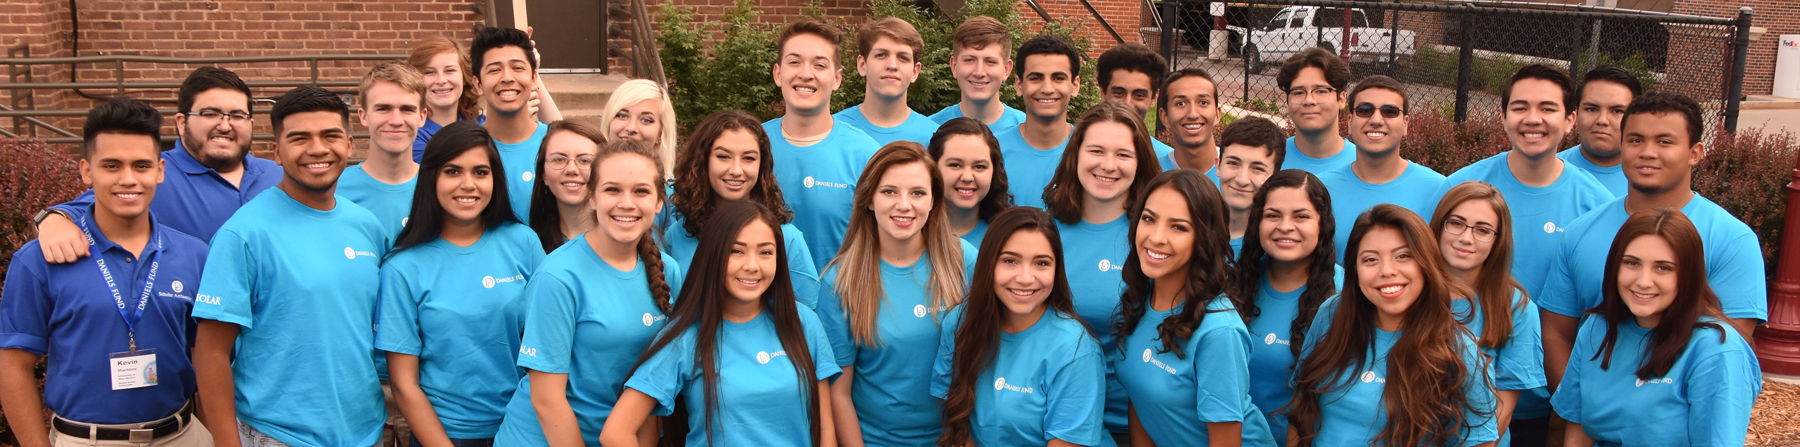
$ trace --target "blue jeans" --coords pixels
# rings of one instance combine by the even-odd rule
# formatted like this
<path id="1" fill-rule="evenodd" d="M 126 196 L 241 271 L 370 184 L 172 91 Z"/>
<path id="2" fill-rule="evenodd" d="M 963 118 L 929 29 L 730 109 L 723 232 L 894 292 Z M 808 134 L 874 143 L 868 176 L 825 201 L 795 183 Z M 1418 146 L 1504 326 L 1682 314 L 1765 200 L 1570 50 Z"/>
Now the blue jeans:
<path id="1" fill-rule="evenodd" d="M 494 447 L 494 438 L 474 439 L 462 439 L 450 438 L 453 447 Z M 410 447 L 424 447 L 416 436 L 411 438 Z"/>

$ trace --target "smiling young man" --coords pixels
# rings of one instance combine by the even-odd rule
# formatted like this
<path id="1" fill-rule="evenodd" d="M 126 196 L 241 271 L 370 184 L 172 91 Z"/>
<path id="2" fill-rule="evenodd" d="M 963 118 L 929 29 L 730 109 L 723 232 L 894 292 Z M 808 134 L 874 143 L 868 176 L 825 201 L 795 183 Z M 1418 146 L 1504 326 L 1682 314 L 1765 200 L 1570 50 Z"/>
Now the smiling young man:
<path id="1" fill-rule="evenodd" d="M 348 200 L 337 200 L 336 187 L 352 148 L 347 107 L 336 95 L 316 87 L 298 87 L 276 101 L 271 117 L 277 140 L 275 152 L 284 172 L 281 184 L 254 199 L 222 226 L 211 245 L 192 315 L 199 321 L 193 356 L 205 420 L 218 446 L 366 446 L 378 443 L 386 417 L 375 364 L 372 359 L 380 261 L 390 241 L 374 214 Z"/>
<path id="2" fill-rule="evenodd" d="M 158 147 L 163 118 L 153 107 L 134 99 L 114 98 L 90 111 L 83 125 L 83 155 L 78 164 L 83 182 L 94 188 L 94 204 L 77 220 L 91 261 L 57 265 L 47 263 L 33 241 L 13 253 L 4 291 L 0 293 L 0 401 L 21 447 L 74 446 L 117 446 L 196 447 L 213 445 L 207 430 L 193 427 L 195 376 L 186 349 L 193 290 L 186 288 L 199 282 L 207 249 L 204 242 L 160 224 L 151 209 L 166 168 Z M 33 370 L 42 357 L 48 368 L 41 400 Z M 56 416 L 48 436 L 40 416 L 46 403 Z"/>
<path id="3" fill-rule="evenodd" d="M 1071 101 L 1080 91 L 1080 54 L 1067 40 L 1055 35 L 1041 35 L 1022 43 L 1015 58 L 1019 63 L 1015 67 L 1017 93 L 1025 103 L 1027 119 L 1015 128 L 998 131 L 995 135 L 1007 167 L 1011 191 L 1017 205 L 1043 208 L 1045 204 L 1042 194 L 1056 170 L 1073 129 L 1067 120 Z"/>
<path id="4" fill-rule="evenodd" d="M 1001 102 L 1001 88 L 1014 69 L 1015 60 L 1011 58 L 1013 41 L 1006 26 L 992 17 L 978 16 L 964 21 L 953 33 L 950 67 L 961 94 L 959 102 L 951 105 L 930 116 L 932 120 L 940 124 L 959 117 L 967 117 L 979 120 L 996 133 L 1017 126 L 1025 120 L 1025 113 Z"/>
<path id="5" fill-rule="evenodd" d="M 549 127 L 534 118 L 529 106 L 531 92 L 538 88 L 537 68 L 538 62 L 530 36 L 524 31 L 513 28 L 487 27 L 477 32 L 470 47 L 470 55 L 487 115 L 483 125 L 494 139 L 505 171 L 510 176 L 508 189 L 514 191 L 531 191 L 535 177 L 536 156 Z M 530 194 L 517 194 L 510 197 L 511 207 L 522 222 L 530 219 Z"/>
<path id="6" fill-rule="evenodd" d="M 1123 102 L 1137 110 L 1140 116 L 1147 115 L 1152 104 L 1159 104 L 1159 92 L 1168 73 L 1168 65 L 1165 59 L 1149 47 L 1135 43 L 1123 43 L 1105 51 L 1097 59 L 1097 81 L 1104 99 Z M 1171 147 L 1154 137 L 1154 128 L 1147 128 L 1155 152 L 1162 157 L 1173 151 Z M 1150 120 L 1145 120 L 1145 126 L 1153 126 Z"/>
<path id="7" fill-rule="evenodd" d="M 1590 174 L 1578 169 L 1571 169 L 1557 156 L 1557 149 L 1573 122 L 1572 110 L 1567 106 L 1574 104 L 1575 95 L 1570 77 L 1560 69 L 1542 64 L 1532 64 L 1522 68 L 1511 77 L 1503 90 L 1501 115 L 1510 150 L 1469 165 L 1453 173 L 1439 192 L 1440 196 L 1453 186 L 1471 180 L 1489 183 L 1502 193 L 1510 208 L 1514 251 L 1513 276 L 1527 291 L 1540 290 L 1562 231 L 1573 221 L 1613 198 Z M 1546 405 L 1541 416 L 1548 416 Z"/>
<path id="8" fill-rule="evenodd" d="M 1346 90 L 1351 79 L 1350 67 L 1336 55 L 1316 46 L 1299 52 L 1288 59 L 1279 70 L 1276 81 L 1282 92 L 1285 110 L 1297 132 L 1295 136 L 1288 139 L 1286 161 L 1288 168 L 1320 174 L 1348 165 L 1356 159 L 1354 143 L 1340 136 L 1340 116 L 1343 111 Z"/>
<path id="9" fill-rule="evenodd" d="M 1355 221 L 1363 212 L 1379 204 L 1395 204 L 1426 216 L 1442 195 L 1438 193 L 1445 180 L 1443 175 L 1429 168 L 1401 157 L 1399 150 L 1407 134 L 1410 117 L 1408 96 L 1399 82 L 1389 77 L 1377 75 L 1362 79 L 1349 94 L 1348 101 L 1352 106 L 1349 122 L 1354 160 L 1348 165 L 1317 175 L 1331 193 L 1337 228 L 1333 237 L 1341 260 L 1347 258 L 1347 242 Z M 1294 155 L 1290 152 L 1286 160 L 1291 163 Z"/>
<path id="10" fill-rule="evenodd" d="M 1214 130 L 1219 123 L 1223 114 L 1218 104 L 1216 84 L 1209 73 L 1199 68 L 1186 68 L 1167 74 L 1161 90 L 1164 94 L 1156 97 L 1159 120 L 1169 128 L 1175 144 L 1168 153 L 1163 154 L 1160 162 L 1166 170 L 1191 169 L 1202 171 L 1217 183 L 1221 178 L 1216 166 L 1221 156 L 1222 147 L 1214 141 Z M 1275 149 L 1286 150 L 1284 145 Z"/>
<path id="11" fill-rule="evenodd" d="M 1601 304 L 1605 267 L 1605 260 L 1618 230 L 1631 214 L 1661 208 L 1679 209 L 1694 225 L 1702 237 L 1707 280 L 1731 326 L 1748 340 L 1754 327 L 1766 320 L 1768 312 L 1765 266 L 1757 236 L 1746 224 L 1692 189 L 1691 171 L 1707 150 L 1699 139 L 1703 130 L 1701 106 L 1689 97 L 1675 93 L 1649 92 L 1635 98 L 1622 118 L 1621 156 L 1631 188 L 1625 196 L 1606 203 L 1570 223 L 1558 250 L 1549 259 L 1551 264 L 1544 288 L 1531 297 L 1541 308 L 1546 374 L 1552 387 L 1560 382 L 1584 312 Z"/>
<path id="12" fill-rule="evenodd" d="M 762 125 L 770 137 L 772 162 L 776 165 L 775 176 L 789 207 L 795 212 L 794 225 L 802 231 L 817 268 L 821 270 L 837 253 L 849 223 L 856 182 L 863 168 L 879 147 L 875 140 L 845 120 L 837 120 L 830 114 L 832 93 L 841 85 L 841 71 L 837 58 L 840 53 L 841 32 L 835 27 L 811 18 L 801 18 L 787 24 L 779 34 L 778 58 L 772 70 L 774 81 L 782 95 L 785 114 Z"/>
<path id="13" fill-rule="evenodd" d="M 423 105 L 425 86 L 422 75 L 402 61 L 380 63 L 364 76 L 358 88 L 364 106 L 356 112 L 360 123 L 370 131 L 370 149 L 363 163 L 346 168 L 339 182 L 338 194 L 375 214 L 390 238 L 396 239 L 410 214 L 419 166 L 412 158 L 412 144 L 428 113 Z"/>
<path id="14" fill-rule="evenodd" d="M 930 118 L 911 109 L 907 101 L 908 88 L 917 80 L 922 66 L 918 59 L 923 52 L 923 39 L 911 24 L 898 18 L 888 17 L 868 23 L 859 30 L 857 37 L 858 47 L 857 66 L 858 74 L 866 78 L 864 103 L 844 109 L 833 116 L 858 128 L 880 144 L 905 140 L 927 145 L 939 124 Z"/>
<path id="15" fill-rule="evenodd" d="M 161 152 L 161 158 L 171 171 L 160 188 L 163 198 L 150 204 L 160 224 L 209 242 L 215 231 L 245 203 L 280 181 L 280 169 L 272 162 L 249 155 L 252 123 L 250 89 L 231 71 L 214 67 L 204 67 L 191 72 L 179 89 L 175 127 L 179 137 L 174 150 Z M 88 255 L 88 243 L 72 219 L 82 219 L 93 204 L 91 191 L 72 201 L 54 207 L 38 215 L 39 244 L 44 256 L 50 263 L 68 263 Z"/>
<path id="16" fill-rule="evenodd" d="M 1219 190 L 1229 213 L 1228 220 L 1228 233 L 1233 256 L 1241 251 L 1243 237 L 1250 231 L 1247 227 L 1255 194 L 1271 176 L 1282 169 L 1285 156 L 1284 144 L 1285 134 L 1279 126 L 1266 119 L 1258 117 L 1247 117 L 1236 120 L 1223 130 L 1220 139 L 1218 178 Z"/>
<path id="17" fill-rule="evenodd" d="M 1589 71 L 1584 75 L 1579 89 L 1580 101 L 1575 111 L 1575 130 L 1581 143 L 1572 150 L 1565 150 L 1557 155 L 1569 165 L 1589 173 L 1616 198 L 1626 195 L 1629 185 L 1622 164 L 1620 153 L 1620 126 L 1626 109 L 1634 98 L 1642 93 L 1641 82 L 1634 76 L 1617 65 L 1602 65 Z"/>

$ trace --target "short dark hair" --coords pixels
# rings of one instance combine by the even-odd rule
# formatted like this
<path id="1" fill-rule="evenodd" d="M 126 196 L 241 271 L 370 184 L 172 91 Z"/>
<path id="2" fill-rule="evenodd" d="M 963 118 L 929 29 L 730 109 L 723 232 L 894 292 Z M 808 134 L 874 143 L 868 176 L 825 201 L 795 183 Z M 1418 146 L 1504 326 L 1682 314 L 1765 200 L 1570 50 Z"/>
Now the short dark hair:
<path id="1" fill-rule="evenodd" d="M 1168 73 L 1166 60 L 1159 54 L 1145 45 L 1134 43 L 1122 43 L 1102 53 L 1097 60 L 1097 83 L 1103 90 L 1111 84 L 1112 72 L 1120 69 L 1149 75 L 1153 95 L 1161 91 L 1163 80 Z"/>
<path id="2" fill-rule="evenodd" d="M 1354 106 L 1358 95 L 1362 92 L 1369 89 L 1374 88 L 1389 90 L 1398 94 L 1401 98 L 1402 102 L 1401 107 L 1403 111 L 1410 110 L 1410 104 L 1409 96 L 1402 85 L 1396 80 L 1387 76 L 1381 75 L 1376 75 L 1365 78 L 1358 82 L 1354 88 L 1350 91 L 1348 98 L 1348 105 Z"/>
<path id="3" fill-rule="evenodd" d="M 1596 81 L 1616 83 L 1625 87 L 1629 90 L 1634 98 L 1643 94 L 1643 88 L 1640 80 L 1618 65 L 1606 64 L 1594 68 L 1585 73 L 1581 81 L 1581 86 L 1577 89 L 1578 94 L 1585 92 L 1585 87 Z"/>
<path id="4" fill-rule="evenodd" d="M 1286 134 L 1280 126 L 1267 119 L 1252 116 L 1237 119 L 1227 126 L 1223 131 L 1219 141 L 1220 156 L 1223 157 L 1225 149 L 1235 144 L 1263 148 L 1272 156 L 1272 172 L 1280 171 L 1285 160 L 1286 146 Z"/>
<path id="5" fill-rule="evenodd" d="M 1562 105 L 1565 113 L 1572 113 L 1574 109 L 1573 105 L 1579 101 L 1577 93 L 1574 89 L 1572 79 L 1566 71 L 1556 67 L 1541 63 L 1532 63 L 1521 68 L 1510 77 L 1503 88 L 1501 105 L 1503 109 L 1509 104 L 1513 86 L 1519 81 L 1525 79 L 1538 79 L 1548 81 L 1553 83 L 1563 90 Z"/>
<path id="6" fill-rule="evenodd" d="M 1329 85 L 1341 92 L 1347 89 L 1351 78 L 1350 67 L 1336 55 L 1320 47 L 1311 47 L 1298 52 L 1286 60 L 1280 68 L 1277 77 L 1277 84 L 1284 93 L 1292 88 L 1292 82 L 1304 68 L 1317 68 L 1321 70 Z"/>
<path id="7" fill-rule="evenodd" d="M 301 86 L 290 90 L 277 100 L 271 112 L 272 125 L 278 138 L 284 126 L 284 118 L 297 113 L 321 111 L 337 113 L 348 127 L 349 106 L 339 97 L 322 88 L 311 86 Z"/>
<path id="8" fill-rule="evenodd" d="M 1191 76 L 1198 77 L 1214 84 L 1212 94 L 1214 103 L 1217 104 L 1219 100 L 1217 82 L 1210 73 L 1201 68 L 1195 67 L 1188 67 L 1167 74 L 1162 80 L 1156 92 L 1167 92 L 1171 85 L 1175 82 L 1183 78 Z M 1157 106 L 1159 110 L 1166 109 L 1169 95 L 1165 95 L 1159 94 L 1157 100 Z"/>
<path id="9" fill-rule="evenodd" d="M 159 145 L 164 117 L 155 108 L 140 100 L 124 97 L 114 97 L 90 110 L 83 125 L 82 158 L 91 157 L 95 149 L 95 136 L 102 133 L 109 133 L 150 136 Z"/>
<path id="10" fill-rule="evenodd" d="M 193 71 L 183 82 L 178 93 L 178 112 L 185 113 L 192 111 L 193 101 L 198 94 L 214 89 L 222 88 L 236 91 L 246 95 L 245 112 L 251 111 L 251 92 L 247 84 L 232 71 L 217 67 L 201 67 Z"/>
<path id="11" fill-rule="evenodd" d="M 1687 122 L 1686 129 L 1689 138 L 1688 145 L 1698 143 L 1703 131 L 1703 117 L 1700 105 L 1694 100 L 1684 94 L 1674 92 L 1652 91 L 1636 97 L 1627 108 L 1620 124 L 1621 130 L 1627 124 L 1633 115 L 1675 113 L 1684 117 Z"/>
<path id="12" fill-rule="evenodd" d="M 1062 55 L 1067 57 L 1070 64 L 1072 77 L 1078 77 L 1081 67 L 1081 56 L 1079 52 L 1068 40 L 1056 35 L 1044 34 L 1025 41 L 1017 50 L 1014 58 L 1017 62 L 1014 67 L 1014 75 L 1021 78 L 1024 74 L 1026 57 L 1033 55 Z"/>
<path id="13" fill-rule="evenodd" d="M 521 30 L 509 27 L 486 27 L 476 32 L 470 47 L 469 55 L 472 61 L 470 68 L 475 74 L 476 79 L 479 80 L 482 68 L 485 64 L 485 53 L 491 50 L 508 46 L 514 46 L 521 49 L 533 70 L 538 68 L 539 62 L 534 52 L 534 47 L 530 36 Z"/>
<path id="14" fill-rule="evenodd" d="M 777 60 L 785 49 L 785 44 L 794 36 L 805 34 L 815 35 L 830 42 L 833 48 L 829 56 L 834 63 L 840 59 L 843 32 L 839 28 L 810 17 L 801 17 L 790 22 L 782 27 L 777 39 Z M 920 56 L 915 54 L 915 58 Z"/>

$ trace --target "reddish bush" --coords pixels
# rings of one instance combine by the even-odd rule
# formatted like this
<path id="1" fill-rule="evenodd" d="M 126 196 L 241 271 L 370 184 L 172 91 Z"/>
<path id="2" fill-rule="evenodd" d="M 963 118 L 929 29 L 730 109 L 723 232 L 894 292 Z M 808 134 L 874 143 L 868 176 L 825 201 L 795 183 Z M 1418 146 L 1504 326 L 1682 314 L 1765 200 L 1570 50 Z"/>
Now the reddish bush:
<path id="1" fill-rule="evenodd" d="M 1721 132 L 1714 137 L 1714 142 L 1694 170 L 1693 189 L 1714 201 L 1750 226 L 1759 238 L 1767 269 L 1766 278 L 1772 281 L 1777 261 L 1781 231 L 1784 225 L 1786 200 L 1785 186 L 1791 179 L 1791 171 L 1795 170 L 1797 147 L 1794 134 L 1786 131 L 1771 132 L 1759 128 L 1741 130 L 1734 135 Z"/>
<path id="2" fill-rule="evenodd" d="M 6 271 L 13 253 L 22 245 L 35 237 L 35 230 L 31 225 L 31 218 L 42 208 L 71 199 L 86 189 L 79 179 L 76 159 L 63 147 L 49 145 L 40 140 L 0 139 L 0 288 L 4 288 Z M 4 417 L 0 414 L 0 445 L 18 445 Z M 44 371 L 44 364 L 40 361 L 35 370 L 41 387 Z"/>

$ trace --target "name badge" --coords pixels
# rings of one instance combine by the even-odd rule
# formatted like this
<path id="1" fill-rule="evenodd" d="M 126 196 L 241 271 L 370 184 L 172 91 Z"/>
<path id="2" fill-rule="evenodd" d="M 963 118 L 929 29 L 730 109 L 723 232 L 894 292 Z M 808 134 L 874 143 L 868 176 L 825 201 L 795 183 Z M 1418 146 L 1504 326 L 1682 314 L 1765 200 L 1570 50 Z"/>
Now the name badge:
<path id="1" fill-rule="evenodd" d="M 109 354 L 109 359 L 112 390 L 123 390 L 154 386 L 158 384 L 156 361 L 154 350 L 147 349 L 134 352 L 122 352 Z"/>

